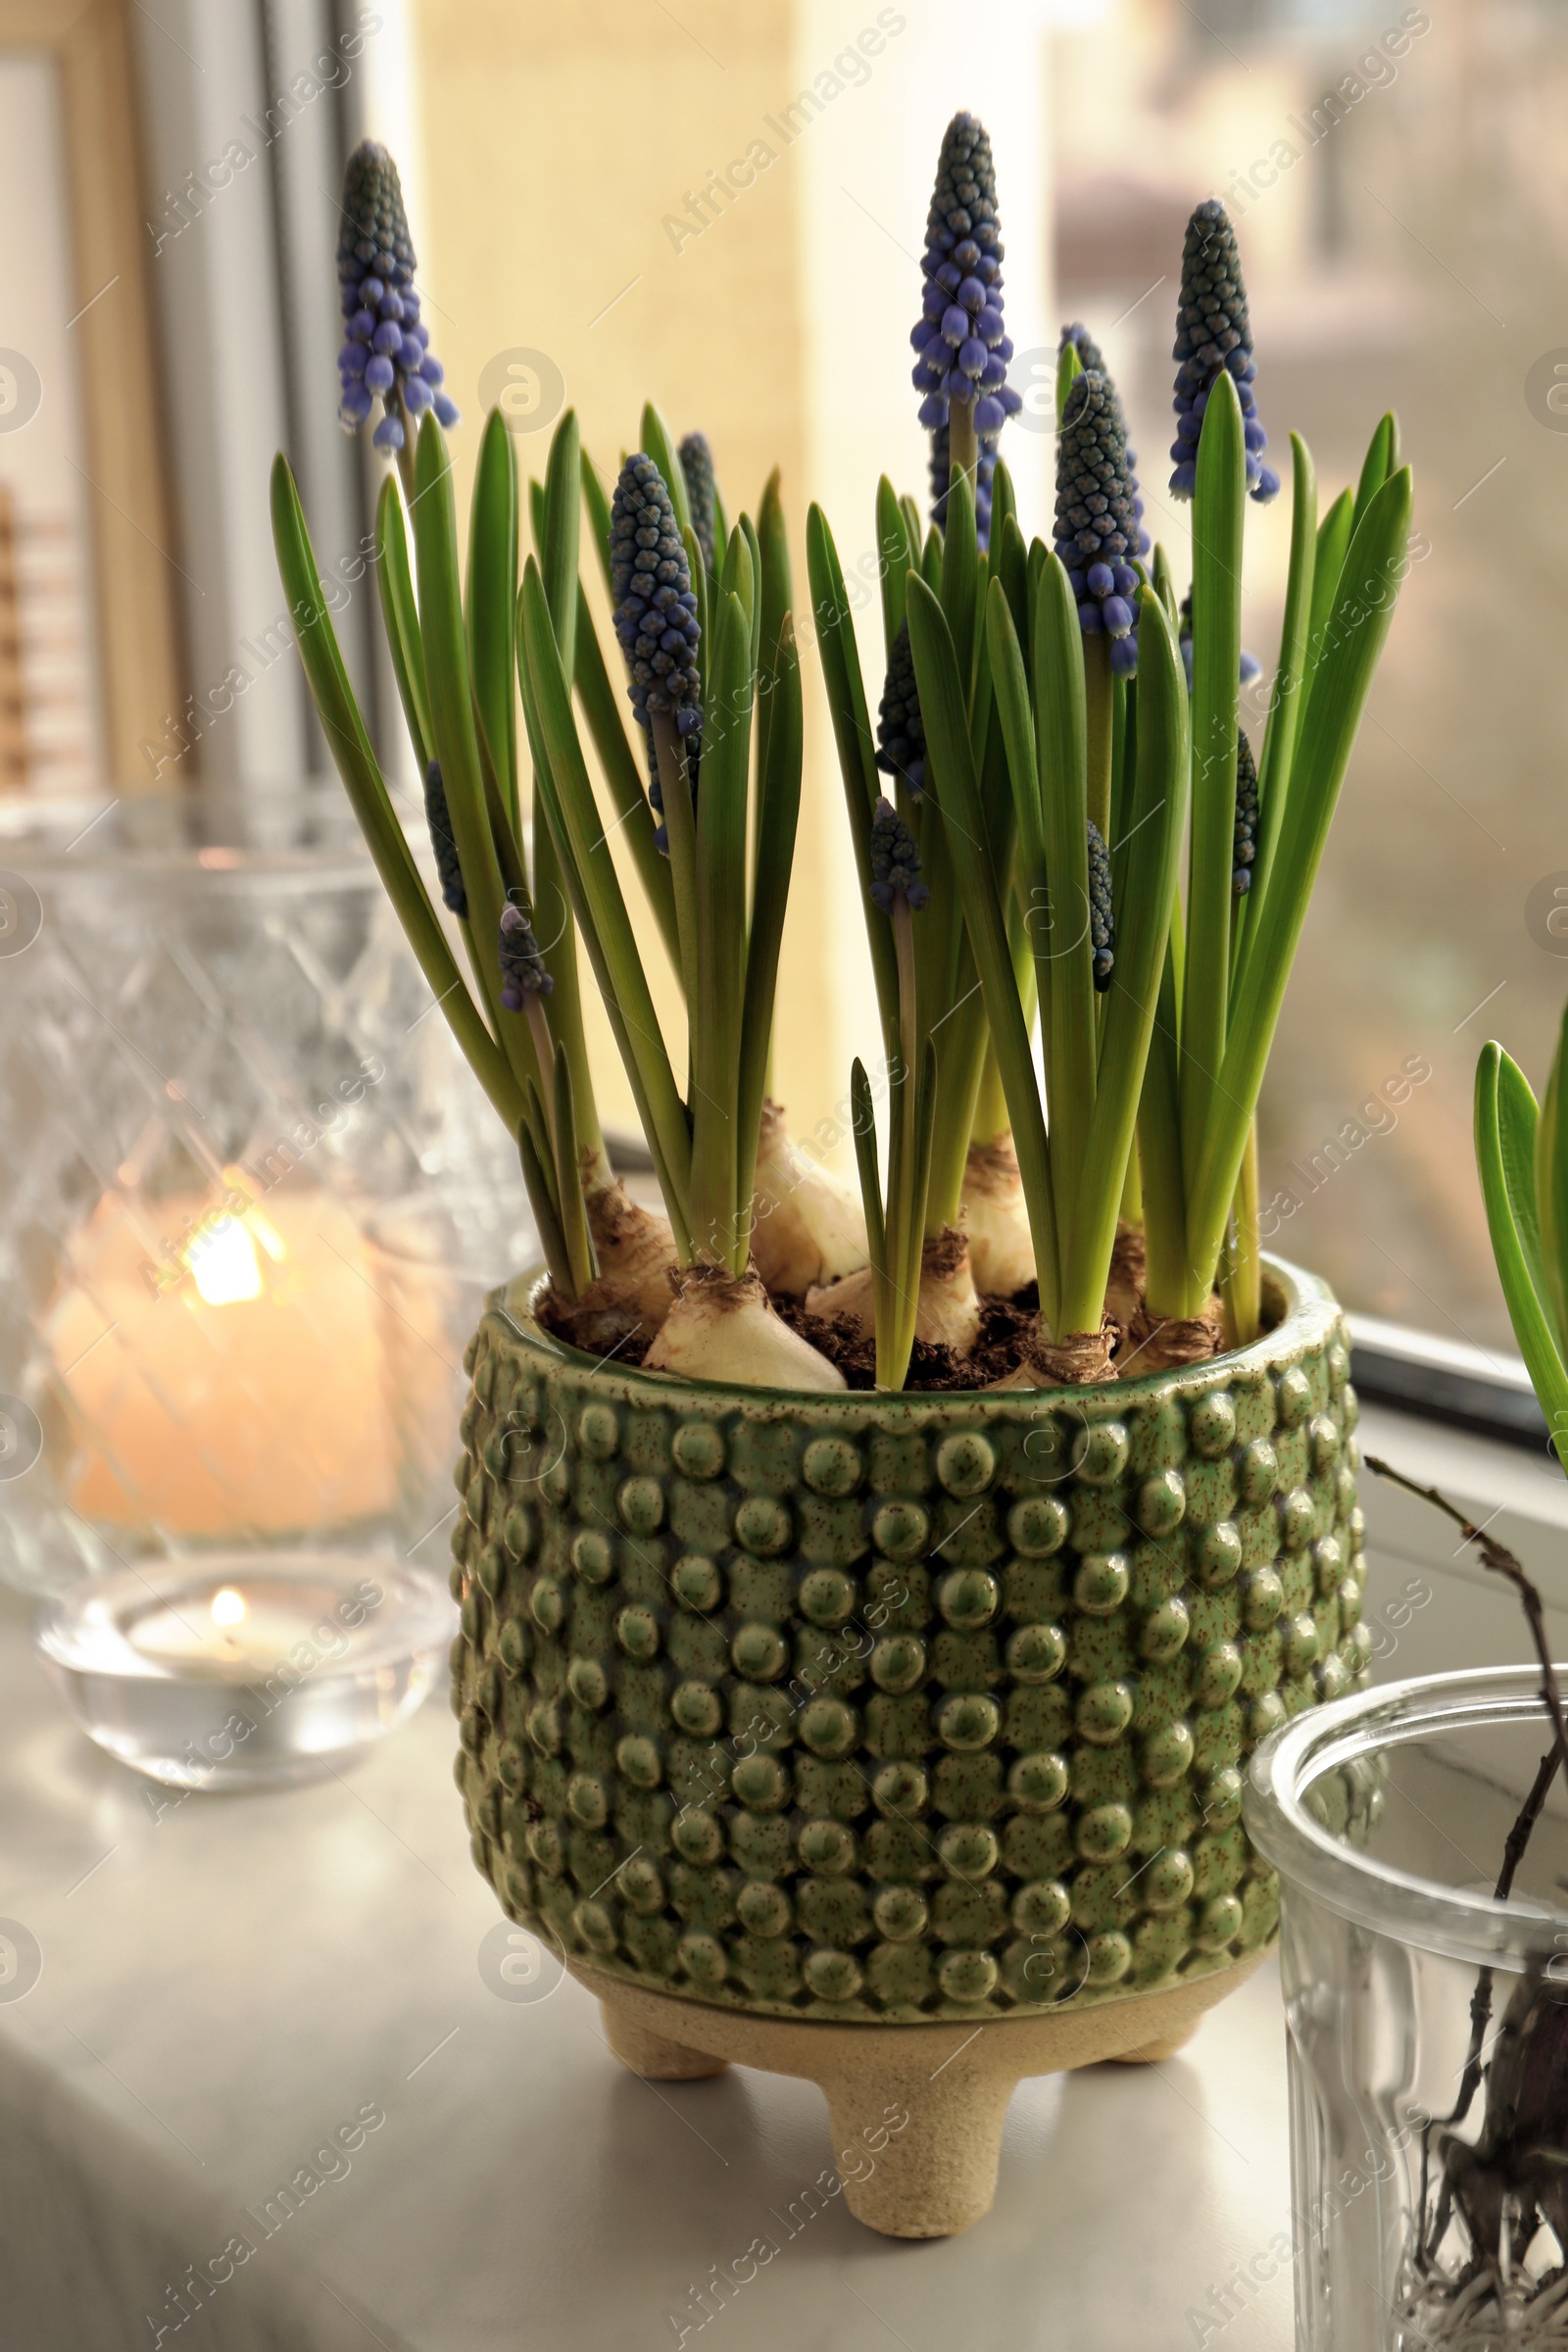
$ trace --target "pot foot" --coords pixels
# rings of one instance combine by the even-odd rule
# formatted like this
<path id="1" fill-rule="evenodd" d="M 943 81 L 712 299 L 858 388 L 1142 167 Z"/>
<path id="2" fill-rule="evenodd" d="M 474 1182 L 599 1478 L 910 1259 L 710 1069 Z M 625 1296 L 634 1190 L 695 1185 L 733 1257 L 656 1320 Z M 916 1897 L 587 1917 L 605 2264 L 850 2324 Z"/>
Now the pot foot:
<path id="1" fill-rule="evenodd" d="M 1197 2030 L 1197 2020 L 1187 2030 L 1171 2036 L 1152 2041 L 1138 2048 L 1115 2053 L 1112 2062 L 1130 2065 L 1157 2063 L 1175 2055 L 1192 2039 Z"/>
<path id="2" fill-rule="evenodd" d="M 966 2065 L 960 2056 L 933 2073 L 930 2055 L 883 2054 L 862 2047 L 841 2071 L 817 2074 L 828 2100 L 833 2154 L 849 2209 L 861 2224 L 881 2233 L 908 2239 L 936 2238 L 961 2232 L 988 2214 L 994 2201 L 1004 2128 L 1016 2078 L 991 2064 Z"/>
<path id="3" fill-rule="evenodd" d="M 648 2081 L 700 2081 L 719 2076 L 727 2070 L 728 2060 L 682 2044 L 656 2033 L 613 2001 L 602 1998 L 600 2003 L 607 2042 L 612 2054 L 632 2073 Z"/>

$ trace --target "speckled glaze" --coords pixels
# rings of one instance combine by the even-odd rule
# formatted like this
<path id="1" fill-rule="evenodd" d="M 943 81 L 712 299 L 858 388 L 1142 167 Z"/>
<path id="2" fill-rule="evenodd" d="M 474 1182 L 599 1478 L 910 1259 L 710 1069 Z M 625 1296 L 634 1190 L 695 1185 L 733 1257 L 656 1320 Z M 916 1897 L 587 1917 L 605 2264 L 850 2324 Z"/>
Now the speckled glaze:
<path id="1" fill-rule="evenodd" d="M 493 1295 L 472 1346 L 453 1582 L 464 1619 L 451 1663 L 472 1853 L 511 1917 L 596 1969 L 662 1992 L 777 2017 L 910 2023 L 1112 1999 L 1227 1968 L 1273 1936 L 1278 1889 L 1240 1827 L 1242 1768 L 1252 1747 L 1289 1715 L 1354 1686 L 1369 1658 L 1348 1337 L 1338 1304 L 1319 1280 L 1269 1260 L 1270 1334 L 1254 1346 L 1194 1368 L 1086 1391 L 929 1396 L 807 1396 L 684 1382 L 594 1362 L 549 1339 L 528 1315 L 529 1280 Z"/>

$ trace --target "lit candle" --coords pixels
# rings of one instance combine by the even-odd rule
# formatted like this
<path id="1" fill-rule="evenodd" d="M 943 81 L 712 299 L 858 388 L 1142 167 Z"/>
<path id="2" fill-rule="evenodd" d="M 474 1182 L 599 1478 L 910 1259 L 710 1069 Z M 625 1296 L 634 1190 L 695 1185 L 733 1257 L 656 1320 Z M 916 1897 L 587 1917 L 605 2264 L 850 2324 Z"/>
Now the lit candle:
<path id="1" fill-rule="evenodd" d="M 231 1168 L 218 1200 L 176 1195 L 157 1203 L 158 1230 L 149 1230 L 147 1212 L 117 1195 L 105 1195 L 74 1245 L 65 1286 L 46 1318 L 45 1337 L 75 1447 L 64 1479 L 71 1503 L 85 1519 L 120 1528 L 146 1527 L 175 1537 L 211 1537 L 242 1529 L 268 1534 L 352 1525 L 389 1509 L 393 1481 L 378 1311 L 362 1235 L 347 1207 L 318 1188 L 258 1195 L 255 1184 Z"/>

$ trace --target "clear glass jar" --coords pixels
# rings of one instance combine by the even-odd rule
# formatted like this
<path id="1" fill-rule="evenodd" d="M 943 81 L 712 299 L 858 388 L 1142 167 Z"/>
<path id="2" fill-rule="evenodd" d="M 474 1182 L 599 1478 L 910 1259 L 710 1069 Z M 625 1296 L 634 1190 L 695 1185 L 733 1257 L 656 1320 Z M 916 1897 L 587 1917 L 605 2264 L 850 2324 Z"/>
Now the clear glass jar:
<path id="1" fill-rule="evenodd" d="M 1504 1901 L 1494 1896 L 1505 1850 L 1554 1740 L 1538 1668 L 1436 1676 L 1359 1693 L 1296 1718 L 1256 1753 L 1245 1798 L 1246 1828 L 1281 1879 L 1281 1964 L 1290 2060 L 1298 2347 L 1311 2352 L 1513 2352 L 1517 2346 L 1568 2345 L 1568 1794 L 1554 1775 Z"/>

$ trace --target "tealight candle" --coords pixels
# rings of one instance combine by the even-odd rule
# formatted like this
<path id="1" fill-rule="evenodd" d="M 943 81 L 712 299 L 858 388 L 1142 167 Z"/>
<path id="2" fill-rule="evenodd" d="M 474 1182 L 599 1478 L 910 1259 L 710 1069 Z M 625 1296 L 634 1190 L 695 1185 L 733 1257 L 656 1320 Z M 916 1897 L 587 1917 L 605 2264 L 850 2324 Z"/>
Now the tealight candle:
<path id="1" fill-rule="evenodd" d="M 153 1779 L 188 1788 L 239 1788 L 311 1778 L 387 1735 L 421 1703 L 456 1626 L 456 1612 L 445 1584 L 430 1572 L 372 1556 L 232 1552 L 196 1561 L 152 1560 L 82 1584 L 45 1608 L 36 1627 L 35 1643 L 80 1724 L 101 1746 Z"/>

